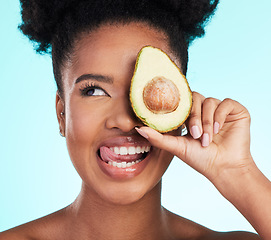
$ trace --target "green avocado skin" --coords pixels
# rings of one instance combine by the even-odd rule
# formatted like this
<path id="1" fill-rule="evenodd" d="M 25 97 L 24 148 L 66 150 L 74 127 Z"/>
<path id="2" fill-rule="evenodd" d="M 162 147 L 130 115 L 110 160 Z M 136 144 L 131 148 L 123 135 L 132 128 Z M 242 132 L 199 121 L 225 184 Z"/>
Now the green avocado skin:
<path id="1" fill-rule="evenodd" d="M 162 133 L 168 132 L 178 128 L 183 124 L 188 117 L 190 113 L 192 105 L 192 93 L 185 77 L 175 63 L 170 59 L 166 53 L 159 49 L 151 46 L 145 46 L 139 51 L 137 58 L 134 73 L 131 81 L 130 92 L 130 100 L 132 108 L 137 117 L 146 125 Z M 160 76 L 170 80 L 179 88 L 180 100 L 177 109 L 172 112 L 160 114 L 150 111 L 146 106 L 144 102 L 143 95 L 144 87 L 153 79 Z"/>

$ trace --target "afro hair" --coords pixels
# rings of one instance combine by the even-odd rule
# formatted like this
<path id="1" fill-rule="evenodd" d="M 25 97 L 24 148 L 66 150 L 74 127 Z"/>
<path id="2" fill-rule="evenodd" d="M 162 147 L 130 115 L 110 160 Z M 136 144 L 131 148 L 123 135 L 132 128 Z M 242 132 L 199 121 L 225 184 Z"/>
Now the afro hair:
<path id="1" fill-rule="evenodd" d="M 112 22 L 119 22 L 128 23 L 134 21 L 144 22 L 166 33 L 171 48 L 181 60 L 183 73 L 186 74 L 188 58 L 188 47 L 195 38 L 203 36 L 205 32 L 204 27 L 214 12 L 218 4 L 218 0 L 123 0 L 26 0 L 20 0 L 21 6 L 22 23 L 19 27 L 28 38 L 35 43 L 35 48 L 38 53 L 52 53 L 55 78 L 59 90 L 61 93 L 61 77 L 60 68 L 65 60 L 69 55 L 74 41 L 79 34 L 86 31 L 90 31 L 102 24 Z"/>

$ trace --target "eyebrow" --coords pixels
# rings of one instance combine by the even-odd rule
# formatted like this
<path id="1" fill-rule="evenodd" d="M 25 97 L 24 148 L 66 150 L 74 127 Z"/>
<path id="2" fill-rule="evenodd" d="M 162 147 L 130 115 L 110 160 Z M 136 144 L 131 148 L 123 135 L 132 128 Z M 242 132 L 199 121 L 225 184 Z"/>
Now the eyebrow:
<path id="1" fill-rule="evenodd" d="M 101 82 L 109 83 L 113 83 L 113 78 L 109 76 L 107 76 L 96 74 L 84 74 L 82 75 L 76 79 L 75 83 L 78 83 L 85 80 L 89 80 L 91 79 Z"/>

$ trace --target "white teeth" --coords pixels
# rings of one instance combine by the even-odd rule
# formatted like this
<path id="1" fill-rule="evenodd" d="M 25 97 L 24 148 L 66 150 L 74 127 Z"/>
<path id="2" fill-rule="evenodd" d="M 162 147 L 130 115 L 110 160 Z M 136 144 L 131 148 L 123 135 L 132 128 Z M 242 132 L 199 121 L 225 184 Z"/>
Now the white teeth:
<path id="1" fill-rule="evenodd" d="M 119 150 L 120 150 L 119 153 L 121 155 L 127 155 L 128 153 L 128 149 L 125 147 L 120 147 Z"/>
<path id="2" fill-rule="evenodd" d="M 141 146 L 143 147 L 138 146 L 134 147 L 135 146 L 131 146 L 127 148 L 128 147 L 121 146 L 123 147 L 112 147 L 110 148 L 112 152 L 113 151 L 115 154 L 124 155 L 128 155 L 128 154 L 130 155 L 142 153 L 151 151 L 150 150 L 150 146 Z"/>
<path id="3" fill-rule="evenodd" d="M 109 161 L 108 164 L 114 167 L 121 168 L 128 168 L 132 166 L 141 162 L 143 160 L 135 160 L 137 161 L 127 162 L 121 162 Z"/>
<path id="4" fill-rule="evenodd" d="M 146 152 L 145 151 L 145 147 L 143 145 L 141 152 L 142 153 Z"/>
<path id="5" fill-rule="evenodd" d="M 128 154 L 131 155 L 136 153 L 136 151 L 135 147 L 132 147 L 132 146 L 128 148 Z"/>
<path id="6" fill-rule="evenodd" d="M 110 147 L 110 150 L 114 152 L 115 154 L 124 155 L 131 155 L 138 154 L 146 152 L 149 152 L 151 147 L 149 146 L 132 146 L 126 147 L 122 146 L 120 147 L 114 146 L 116 147 Z M 132 166 L 141 162 L 143 160 L 135 160 L 137 161 L 128 162 L 124 162 L 108 161 L 107 163 L 112 166 L 114 167 L 121 168 L 128 168 Z"/>
<path id="7" fill-rule="evenodd" d="M 122 168 L 126 168 L 127 163 L 126 162 L 122 162 L 121 164 Z"/>
<path id="8" fill-rule="evenodd" d="M 120 149 L 118 147 L 114 147 L 114 151 L 116 154 L 120 154 Z"/>

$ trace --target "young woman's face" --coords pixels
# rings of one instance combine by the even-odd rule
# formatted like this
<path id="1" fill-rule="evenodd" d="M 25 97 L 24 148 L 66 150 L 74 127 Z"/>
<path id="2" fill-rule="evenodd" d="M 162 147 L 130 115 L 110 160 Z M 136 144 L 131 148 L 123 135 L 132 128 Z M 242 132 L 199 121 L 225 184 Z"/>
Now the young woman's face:
<path id="1" fill-rule="evenodd" d="M 85 189 L 107 201 L 120 204 L 126 204 L 134 202 L 142 197 L 157 185 L 168 166 L 173 156 L 167 152 L 150 146 L 149 142 L 136 132 L 135 127 L 143 124 L 134 116 L 129 100 L 129 89 L 138 53 L 143 46 L 150 45 L 157 47 L 171 55 L 168 44 L 163 34 L 143 24 L 132 23 L 127 25 L 109 26 L 105 25 L 76 41 L 74 55 L 63 71 L 64 91 L 64 108 L 65 114 L 62 128 L 65 133 L 68 150 L 72 161 L 83 181 Z M 57 112 L 61 111 L 61 100 L 57 105 Z M 178 134 L 176 130 L 173 134 Z"/>

